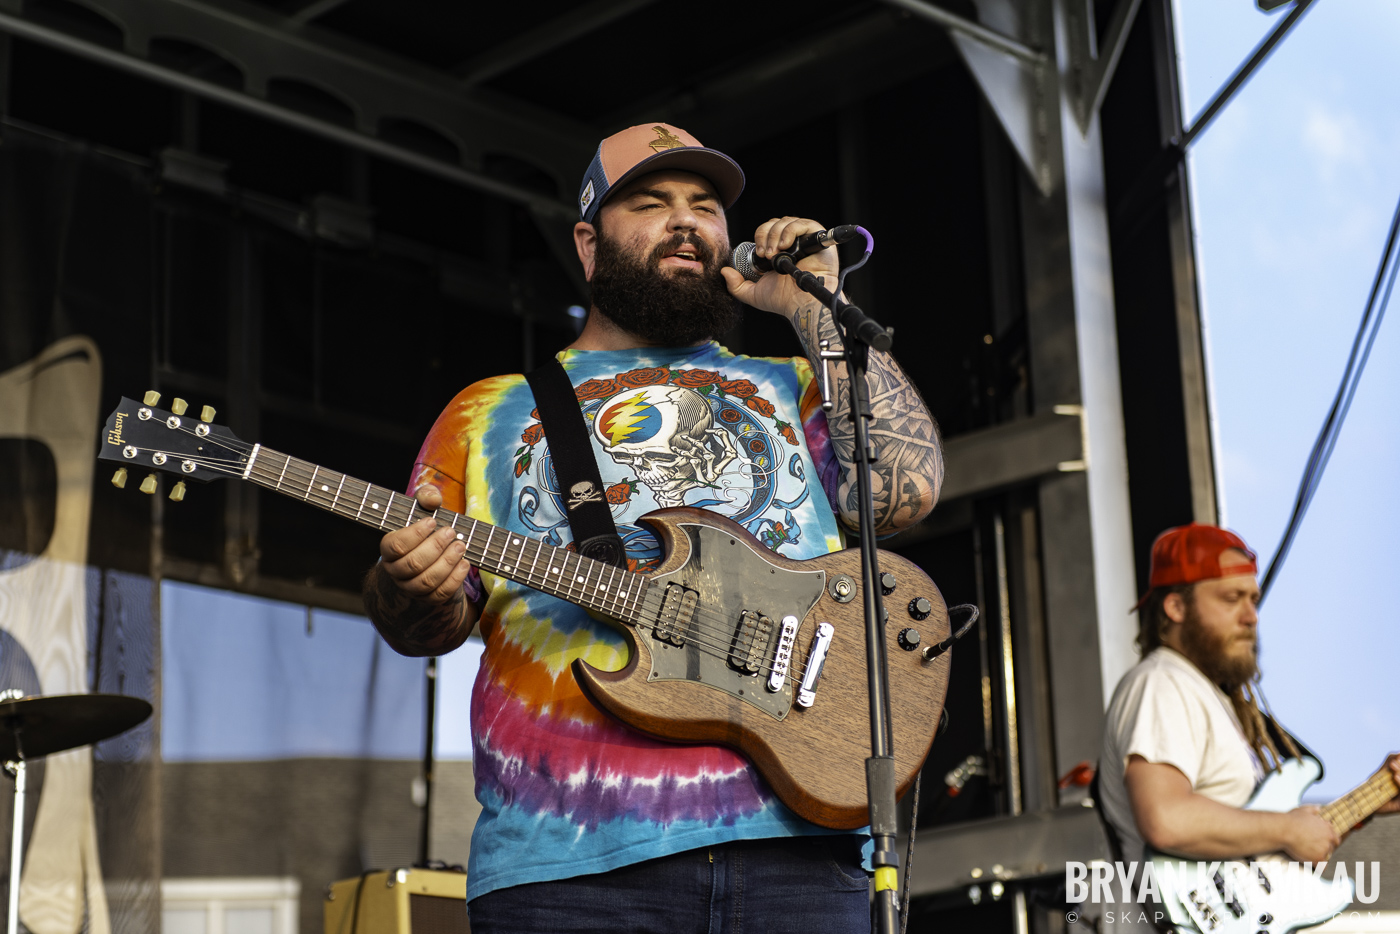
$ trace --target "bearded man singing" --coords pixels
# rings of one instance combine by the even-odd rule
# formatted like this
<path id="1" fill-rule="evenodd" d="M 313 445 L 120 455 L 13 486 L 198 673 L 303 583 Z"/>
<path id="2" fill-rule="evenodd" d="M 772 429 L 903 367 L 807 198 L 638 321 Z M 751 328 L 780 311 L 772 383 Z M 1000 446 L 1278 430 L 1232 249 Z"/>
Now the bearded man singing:
<path id="1" fill-rule="evenodd" d="M 570 603 L 470 567 L 459 536 L 428 519 L 385 536 L 364 593 L 368 613 L 390 646 L 407 655 L 441 655 L 461 645 L 479 622 L 485 649 L 471 708 L 476 792 L 482 808 L 473 836 L 468 877 L 470 924 L 476 934 L 504 931 L 868 931 L 868 878 L 861 866 L 861 836 L 831 833 L 798 817 L 779 802 L 748 762 L 726 747 L 668 744 L 634 733 L 589 704 L 569 670 L 574 658 L 614 671 L 629 660 L 624 637 Z M 841 525 L 853 530 L 857 519 L 844 366 L 836 369 L 833 416 L 824 415 L 809 360 L 738 357 L 713 341 L 736 323 L 741 304 L 789 318 L 811 358 L 823 339 L 840 345 L 830 313 L 786 277 L 772 272 L 751 283 L 730 268 L 726 214 L 745 182 L 737 163 L 672 125 L 633 126 L 602 141 L 581 185 L 575 243 L 592 294 L 589 316 L 579 339 L 556 356 L 572 383 L 630 569 L 646 571 L 659 562 L 660 544 L 638 517 L 658 507 L 690 506 L 714 511 L 739 523 L 779 555 L 806 560 L 841 548 Z M 445 508 L 561 546 L 572 541 L 565 503 L 529 384 L 518 374 L 474 383 L 449 403 L 424 443 L 408 485 L 426 509 Z M 877 532 L 887 535 L 920 521 L 935 504 L 943 473 L 937 429 L 921 399 L 888 354 L 871 353 L 870 386 L 879 457 L 873 486 Z M 768 258 L 823 225 L 791 215 L 766 221 L 753 235 L 759 254 Z M 833 284 L 839 261 L 831 247 L 798 263 Z"/>
<path id="2" fill-rule="evenodd" d="M 1324 862 L 1341 840 L 1317 807 L 1305 806 L 1283 813 L 1241 810 L 1264 775 L 1300 752 L 1295 741 L 1284 731 L 1270 728 L 1257 703 L 1259 599 L 1255 555 L 1237 535 L 1223 528 L 1195 523 L 1165 531 L 1153 545 L 1150 590 L 1139 604 L 1141 661 L 1118 684 L 1107 712 L 1098 781 L 1101 812 L 1117 836 L 1123 860 L 1142 860 L 1144 842 L 1157 850 L 1198 859 L 1234 859 L 1282 851 L 1298 861 Z M 1400 779 L 1400 755 L 1391 755 L 1386 762 Z M 1400 801 L 1391 800 L 1380 812 L 1400 811 Z"/>

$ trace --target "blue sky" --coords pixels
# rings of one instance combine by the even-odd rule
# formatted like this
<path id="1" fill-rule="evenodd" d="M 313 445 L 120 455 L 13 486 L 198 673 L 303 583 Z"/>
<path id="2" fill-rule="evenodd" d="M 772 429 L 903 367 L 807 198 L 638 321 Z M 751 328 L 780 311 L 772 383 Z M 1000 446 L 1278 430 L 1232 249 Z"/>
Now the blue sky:
<path id="1" fill-rule="evenodd" d="M 1340 379 L 1400 190 L 1400 5 L 1392 0 L 1320 0 L 1190 152 L 1197 235 L 1225 521 L 1260 552 L 1261 570 L 1272 556 L 1289 514 L 1302 467 Z M 1400 546 L 1400 333 L 1391 308 L 1326 474 L 1261 617 L 1264 687 L 1280 719 L 1323 757 L 1328 772 L 1310 799 L 1334 798 L 1367 777 L 1400 741 L 1391 703 L 1400 653 L 1400 614 L 1387 587 Z M 1261 14 L 1251 0 L 1176 0 L 1186 113 L 1194 115 L 1283 13 Z"/>

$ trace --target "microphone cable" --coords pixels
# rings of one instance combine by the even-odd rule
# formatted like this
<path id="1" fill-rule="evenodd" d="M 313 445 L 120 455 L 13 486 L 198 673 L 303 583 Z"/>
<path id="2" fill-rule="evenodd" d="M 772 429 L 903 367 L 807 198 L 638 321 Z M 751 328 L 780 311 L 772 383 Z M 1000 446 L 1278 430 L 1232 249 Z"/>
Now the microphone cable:
<path id="1" fill-rule="evenodd" d="M 844 289 L 844 283 L 848 274 L 857 270 L 865 265 L 873 252 L 874 242 L 873 236 L 862 226 L 856 225 L 856 231 L 865 239 L 865 249 L 863 254 L 857 262 L 847 267 L 841 268 L 838 275 L 836 288 L 833 293 L 839 297 Z"/>
<path id="2" fill-rule="evenodd" d="M 1335 447 L 1386 311 L 1400 266 L 1396 259 L 1397 236 L 1400 232 L 1400 203 L 1396 210 L 1368 300 L 1336 394 L 1306 463 L 1287 525 L 1261 582 L 1261 606 L 1290 550 L 1302 521 L 1319 486 L 1322 475 Z"/>

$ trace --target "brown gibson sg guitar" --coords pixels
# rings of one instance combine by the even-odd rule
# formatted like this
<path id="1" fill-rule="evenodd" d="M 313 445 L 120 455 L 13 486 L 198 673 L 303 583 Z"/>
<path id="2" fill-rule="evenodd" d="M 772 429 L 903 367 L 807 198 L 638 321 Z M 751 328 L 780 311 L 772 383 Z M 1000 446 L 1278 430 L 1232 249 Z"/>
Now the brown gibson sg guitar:
<path id="1" fill-rule="evenodd" d="M 618 628 L 628 640 L 631 660 L 621 671 L 604 671 L 576 659 L 572 672 L 591 702 L 640 732 L 668 741 L 722 744 L 745 754 L 787 806 L 806 819 L 828 828 L 853 829 L 869 823 L 864 762 L 869 755 L 868 696 L 860 554 L 855 548 L 800 562 L 771 552 L 738 524 L 702 509 L 660 509 L 642 518 L 661 538 L 664 560 L 651 574 L 636 574 L 441 508 L 432 514 L 438 524 L 456 529 L 470 561 L 481 569 L 579 605 Z M 242 440 L 212 421 L 214 410 L 206 408 L 202 420 L 185 417 L 183 400 L 175 400 L 175 413 L 157 409 L 158 394 L 150 393 L 146 405 L 126 398 L 107 420 L 99 457 L 134 468 L 153 468 L 193 481 L 237 477 L 380 530 L 404 527 L 428 515 L 412 498 Z M 948 611 L 936 586 L 916 565 L 892 553 L 881 552 L 882 586 L 889 612 L 885 623 L 897 794 L 906 793 L 934 740 L 946 690 L 951 653 L 927 649 L 949 636 Z M 145 493 L 157 489 L 154 474 L 140 484 Z M 112 482 L 124 486 L 127 472 L 120 469 Z M 183 481 L 170 492 L 176 500 L 184 495 Z"/>

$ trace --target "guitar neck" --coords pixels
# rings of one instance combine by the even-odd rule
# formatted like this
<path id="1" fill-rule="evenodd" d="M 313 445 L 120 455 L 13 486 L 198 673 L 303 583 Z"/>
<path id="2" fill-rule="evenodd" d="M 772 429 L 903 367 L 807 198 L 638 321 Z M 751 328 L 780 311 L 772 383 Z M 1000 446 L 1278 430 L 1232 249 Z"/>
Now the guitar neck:
<path id="1" fill-rule="evenodd" d="M 1370 816 L 1381 806 L 1396 796 L 1400 790 L 1390 769 L 1382 769 L 1373 775 L 1370 779 L 1347 794 L 1321 808 L 1322 816 L 1330 821 L 1339 834 L 1345 833 Z"/>
<path id="2" fill-rule="evenodd" d="M 431 516 L 440 527 L 452 527 L 466 546 L 466 556 L 474 566 L 632 625 L 639 621 L 648 583 L 643 576 L 442 508 L 433 512 L 422 509 L 413 498 L 260 446 L 253 450 L 243 475 L 243 479 L 386 533 Z"/>

